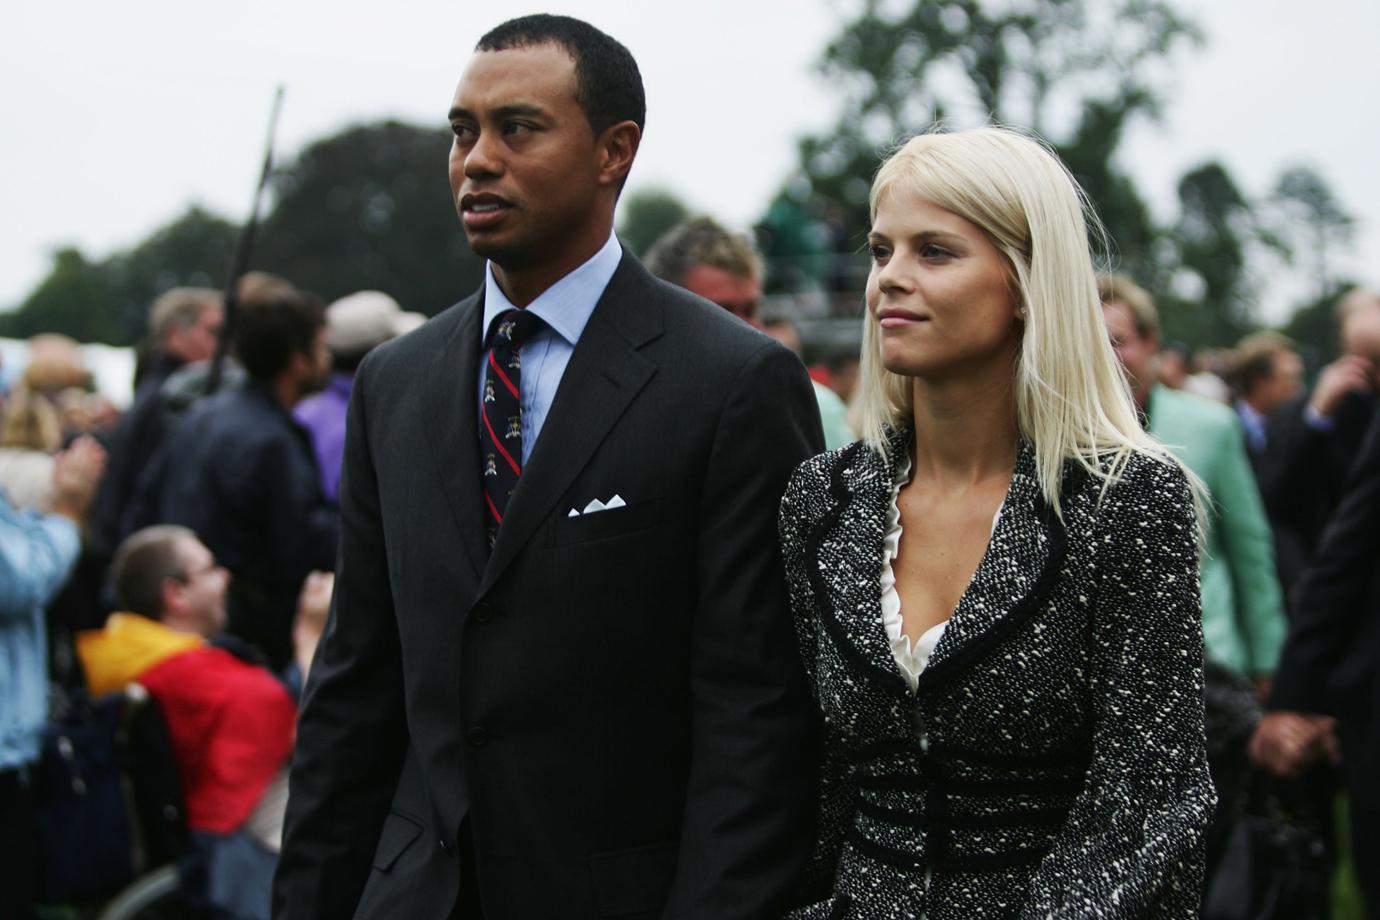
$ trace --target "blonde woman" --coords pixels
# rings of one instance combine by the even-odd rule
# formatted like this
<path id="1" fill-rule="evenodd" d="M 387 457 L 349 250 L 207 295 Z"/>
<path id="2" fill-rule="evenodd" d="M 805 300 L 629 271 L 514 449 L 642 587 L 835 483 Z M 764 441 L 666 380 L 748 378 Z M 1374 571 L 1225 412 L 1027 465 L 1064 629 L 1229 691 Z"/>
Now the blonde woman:
<path id="1" fill-rule="evenodd" d="M 885 161 L 874 182 L 862 368 L 864 440 L 801 465 L 782 500 L 781 531 L 800 643 L 825 723 L 826 761 L 813 892 L 798 918 L 1192 918 L 1199 914 L 1203 832 L 1215 800 L 1204 755 L 1195 493 L 1190 474 L 1142 430 L 1103 326 L 1080 190 L 1057 158 L 1037 143 L 1007 129 L 916 136 Z"/>
<path id="2" fill-rule="evenodd" d="M 17 508 L 41 511 L 47 511 L 53 491 L 52 479 L 55 455 L 61 446 L 62 433 L 59 413 L 46 396 L 22 382 L 14 389 L 0 424 L 0 486 Z"/>

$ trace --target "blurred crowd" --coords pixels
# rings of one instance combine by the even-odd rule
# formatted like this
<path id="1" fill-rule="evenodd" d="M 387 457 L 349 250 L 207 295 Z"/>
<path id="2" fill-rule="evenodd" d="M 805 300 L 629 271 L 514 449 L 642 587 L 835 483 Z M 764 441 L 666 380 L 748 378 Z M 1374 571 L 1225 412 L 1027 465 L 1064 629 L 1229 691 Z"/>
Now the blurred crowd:
<path id="1" fill-rule="evenodd" d="M 355 371 L 372 349 L 424 321 L 381 292 L 362 291 L 328 305 L 282 278 L 252 273 L 240 281 L 231 311 L 213 289 L 173 288 L 150 306 L 148 339 L 138 354 L 133 403 L 121 413 L 95 389 L 74 343 L 59 336 L 36 336 L 23 366 L 8 369 L 0 434 L 0 801 L 0 917 L 29 917 L 35 904 L 95 905 L 160 864 L 176 864 L 185 901 L 212 916 L 264 917 L 279 842 L 297 704 L 331 598 L 346 407 Z M 1211 765 L 1221 800 L 1210 843 L 1207 911 L 1287 882 L 1325 917 L 1331 875 L 1352 854 L 1361 866 L 1377 867 L 1380 806 L 1366 772 L 1378 767 L 1369 688 L 1377 663 L 1374 495 L 1380 480 L 1380 293 L 1355 289 L 1336 304 L 1338 358 L 1310 373 L 1293 342 L 1274 332 L 1255 333 L 1227 351 L 1162 343 L 1154 303 L 1129 277 L 1105 276 L 1101 290 L 1108 330 L 1148 429 L 1178 453 L 1212 494 L 1201 573 Z M 807 358 L 829 448 L 856 440 L 857 349 L 803 343 L 791 315 L 763 297 L 763 262 L 749 239 L 697 217 L 671 230 L 646 255 L 651 271 L 720 305 Z M 1287 836 L 1288 868 L 1266 878 L 1254 861 L 1262 822 Z M 110 802 L 92 805 L 101 777 L 114 777 Z"/>
<path id="2" fill-rule="evenodd" d="M 175 863 L 183 902 L 209 916 L 265 917 L 281 828 L 298 700 L 331 598 L 345 411 L 354 370 L 370 349 L 423 321 L 380 292 L 361 292 L 329 306 L 280 278 L 252 273 L 241 280 L 232 312 L 216 290 L 178 287 L 150 306 L 148 342 L 139 350 L 132 403 L 122 414 L 95 391 L 76 344 L 57 335 L 33 338 L 23 367 L 11 368 L 0 430 L 0 725 L 0 917 L 28 917 L 36 904 L 98 904 L 143 871 Z"/>

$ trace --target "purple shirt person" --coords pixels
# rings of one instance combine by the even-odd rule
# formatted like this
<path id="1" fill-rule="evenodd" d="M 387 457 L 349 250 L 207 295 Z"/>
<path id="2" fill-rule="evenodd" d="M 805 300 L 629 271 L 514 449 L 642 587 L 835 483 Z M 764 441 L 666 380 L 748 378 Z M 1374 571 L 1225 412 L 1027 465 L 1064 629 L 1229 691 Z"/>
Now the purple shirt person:
<path id="1" fill-rule="evenodd" d="M 331 503 L 338 503 L 338 490 L 344 449 L 347 407 L 353 382 L 353 373 L 333 372 L 325 388 L 320 392 L 303 400 L 294 410 L 294 417 L 311 435 L 313 452 L 318 465 L 323 493 Z"/>
<path id="2" fill-rule="evenodd" d="M 294 409 L 294 418 L 310 432 L 314 455 L 319 469 L 322 492 L 331 503 L 337 502 L 345 438 L 345 420 L 355 369 L 371 349 L 422 324 L 426 318 L 420 314 L 404 312 L 393 298 L 379 291 L 361 291 L 337 300 L 327 308 L 327 343 L 332 353 L 333 372 L 324 390 L 301 401 Z"/>

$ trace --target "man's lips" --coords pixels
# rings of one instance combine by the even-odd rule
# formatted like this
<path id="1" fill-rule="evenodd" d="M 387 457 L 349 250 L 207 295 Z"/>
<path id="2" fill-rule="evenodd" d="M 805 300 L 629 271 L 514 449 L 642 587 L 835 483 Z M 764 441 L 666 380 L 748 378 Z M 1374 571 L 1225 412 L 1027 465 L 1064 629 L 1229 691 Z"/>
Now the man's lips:
<path id="1" fill-rule="evenodd" d="M 496 195 L 483 193 L 462 196 L 461 209 L 462 221 L 467 228 L 480 229 L 490 227 L 500 222 L 513 207 L 508 201 Z"/>

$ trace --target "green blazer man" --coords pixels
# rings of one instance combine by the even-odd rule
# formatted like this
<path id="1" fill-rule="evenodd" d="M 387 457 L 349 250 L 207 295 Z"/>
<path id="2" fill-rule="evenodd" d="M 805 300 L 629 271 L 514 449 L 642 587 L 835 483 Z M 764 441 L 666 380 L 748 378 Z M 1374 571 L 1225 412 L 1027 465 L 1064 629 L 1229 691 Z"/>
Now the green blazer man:
<path id="1" fill-rule="evenodd" d="M 1124 277 L 1113 275 L 1099 279 L 1110 340 L 1128 374 L 1135 400 L 1146 418 L 1148 430 L 1169 447 L 1204 482 L 1211 497 L 1200 576 L 1205 651 L 1208 658 L 1258 682 L 1271 676 L 1277 664 L 1287 628 L 1271 533 L 1249 459 L 1239 421 L 1230 407 L 1154 384 L 1153 360 L 1159 346 L 1158 317 L 1147 293 Z"/>

